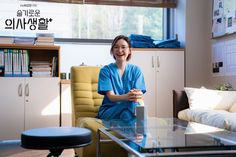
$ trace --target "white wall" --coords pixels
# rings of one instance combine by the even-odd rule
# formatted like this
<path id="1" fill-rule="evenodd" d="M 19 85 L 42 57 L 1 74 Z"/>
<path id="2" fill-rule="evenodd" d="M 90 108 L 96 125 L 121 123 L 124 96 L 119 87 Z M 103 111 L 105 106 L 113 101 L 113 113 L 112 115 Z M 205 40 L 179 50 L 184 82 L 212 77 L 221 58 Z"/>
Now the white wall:
<path id="1" fill-rule="evenodd" d="M 179 0 L 178 2 L 177 13 L 176 18 L 177 16 L 176 25 L 177 29 L 176 30 L 179 35 L 182 42 L 184 42 L 185 48 L 185 60 L 186 86 L 198 87 L 203 86 L 209 87 L 210 85 L 209 80 L 210 82 L 211 66 L 211 10 L 212 0 Z"/>
<path id="2" fill-rule="evenodd" d="M 70 71 L 70 67 L 75 65 L 79 65 L 83 63 L 87 65 L 93 65 L 97 66 L 109 64 L 109 63 L 114 62 L 114 60 L 112 56 L 110 54 L 110 45 L 112 44 L 77 44 L 73 43 L 69 44 L 58 43 L 56 44 L 61 46 L 60 55 L 60 71 L 63 72 L 69 73 Z"/>
<path id="3" fill-rule="evenodd" d="M 186 65 L 185 63 L 186 71 L 186 86 L 190 86 L 195 87 L 205 86 L 211 88 L 216 88 L 219 84 L 228 83 L 232 85 L 235 90 L 236 88 L 236 76 L 212 76 L 211 59 L 212 44 L 216 41 L 224 41 L 225 39 L 236 38 L 236 35 L 216 39 L 212 39 L 211 33 L 212 21 L 212 6 L 213 0 L 178 0 L 178 5 L 176 13 L 176 30 L 179 35 L 179 40 L 182 41 L 186 51 L 185 55 Z"/>

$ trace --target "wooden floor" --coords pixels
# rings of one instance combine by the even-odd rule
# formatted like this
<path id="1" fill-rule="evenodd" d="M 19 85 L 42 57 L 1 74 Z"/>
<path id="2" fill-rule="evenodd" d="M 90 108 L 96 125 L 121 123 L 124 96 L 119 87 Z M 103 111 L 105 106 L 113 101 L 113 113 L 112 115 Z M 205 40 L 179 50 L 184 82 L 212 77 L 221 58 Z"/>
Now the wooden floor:
<path id="1" fill-rule="evenodd" d="M 46 157 L 48 155 L 49 151 L 47 150 L 37 150 L 25 149 L 20 146 L 20 140 L 11 140 L 9 141 L 0 141 L 0 157 Z M 60 157 L 74 157 L 74 153 L 73 149 L 65 149 L 62 153 Z"/>

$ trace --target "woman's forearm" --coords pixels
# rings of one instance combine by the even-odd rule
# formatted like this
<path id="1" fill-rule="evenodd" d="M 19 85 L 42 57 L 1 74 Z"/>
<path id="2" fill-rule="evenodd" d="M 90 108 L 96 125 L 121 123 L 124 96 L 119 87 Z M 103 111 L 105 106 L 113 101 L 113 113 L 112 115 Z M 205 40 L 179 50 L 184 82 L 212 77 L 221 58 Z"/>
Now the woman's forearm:
<path id="1" fill-rule="evenodd" d="M 115 102 L 126 100 L 128 100 L 128 98 L 127 94 L 120 95 L 116 95 L 113 93 L 109 93 L 111 94 L 107 94 L 107 98 L 108 97 L 110 101 Z"/>
<path id="2" fill-rule="evenodd" d="M 126 100 L 131 101 L 137 102 L 139 99 L 142 99 L 142 92 L 138 90 L 131 90 L 127 93 L 122 95 L 118 95 L 114 94 L 114 92 L 112 91 L 108 91 L 106 94 L 110 101 L 115 102 Z"/>

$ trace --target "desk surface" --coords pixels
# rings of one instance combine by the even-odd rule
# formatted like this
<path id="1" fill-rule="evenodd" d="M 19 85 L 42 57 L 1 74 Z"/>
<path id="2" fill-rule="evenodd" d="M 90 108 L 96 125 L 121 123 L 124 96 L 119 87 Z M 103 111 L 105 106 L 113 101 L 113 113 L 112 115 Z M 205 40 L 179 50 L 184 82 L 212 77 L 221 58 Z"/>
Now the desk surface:
<path id="1" fill-rule="evenodd" d="M 189 148 L 197 148 L 195 147 L 202 148 L 200 147 L 209 148 L 231 148 L 236 146 L 236 133 L 232 132 L 222 129 L 210 126 L 192 122 L 188 122 L 173 118 L 148 118 L 143 121 L 138 123 L 136 119 L 132 121 L 127 122 L 119 120 L 102 121 L 105 127 L 117 133 L 126 139 L 138 146 L 142 152 L 157 148 L 166 149 Z"/>

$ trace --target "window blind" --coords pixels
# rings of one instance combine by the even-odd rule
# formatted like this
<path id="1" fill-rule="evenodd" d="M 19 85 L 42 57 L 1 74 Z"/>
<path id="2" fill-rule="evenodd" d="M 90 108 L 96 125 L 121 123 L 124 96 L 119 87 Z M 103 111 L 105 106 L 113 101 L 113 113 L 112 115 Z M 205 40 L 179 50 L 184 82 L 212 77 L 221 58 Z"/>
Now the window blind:
<path id="1" fill-rule="evenodd" d="M 177 4 L 177 1 L 175 0 L 29 0 L 32 1 L 36 1 L 49 2 L 66 3 L 83 4 L 89 4 L 106 5 L 110 5 L 127 6 L 132 6 L 149 7 L 153 7 L 170 8 L 175 8 Z"/>

